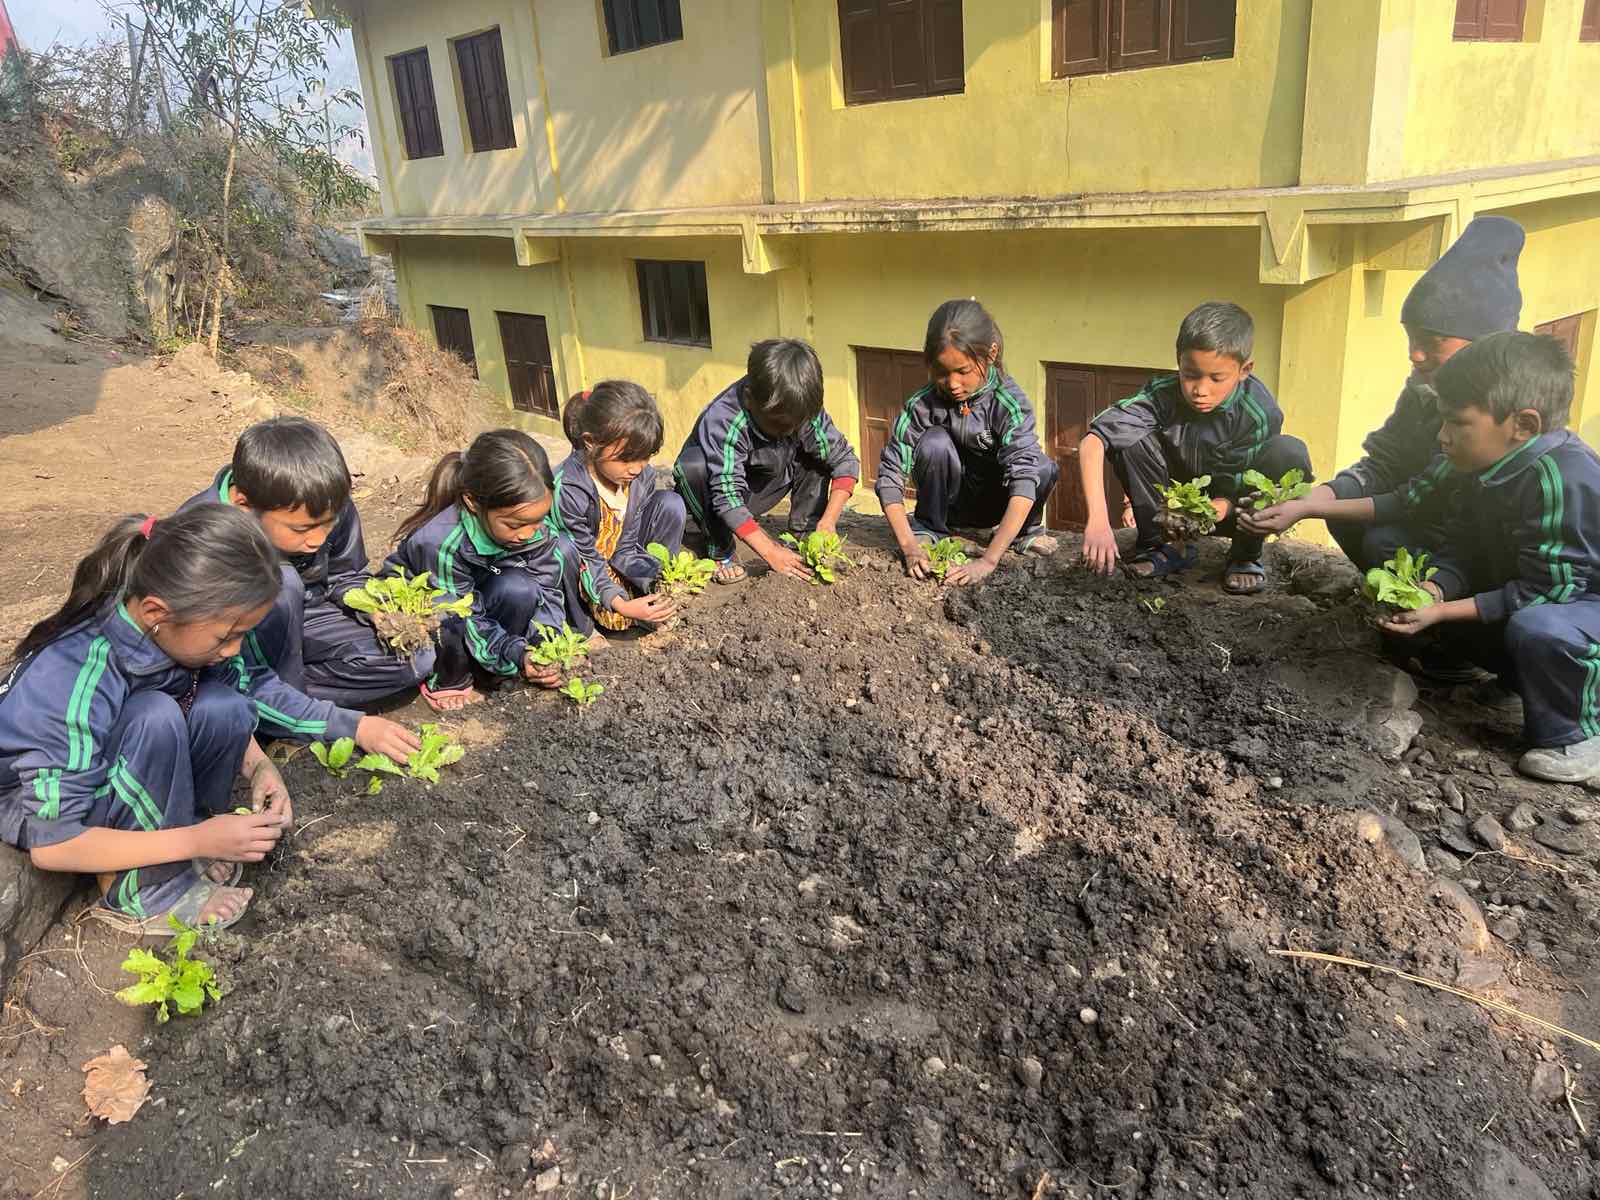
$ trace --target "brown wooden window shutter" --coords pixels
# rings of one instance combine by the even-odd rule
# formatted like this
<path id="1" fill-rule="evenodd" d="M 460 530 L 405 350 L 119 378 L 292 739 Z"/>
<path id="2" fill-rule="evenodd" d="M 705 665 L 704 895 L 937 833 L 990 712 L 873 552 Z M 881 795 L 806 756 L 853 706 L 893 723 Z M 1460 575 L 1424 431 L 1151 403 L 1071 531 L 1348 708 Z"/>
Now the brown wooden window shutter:
<path id="1" fill-rule="evenodd" d="M 683 39 L 680 0 L 603 0 L 602 9 L 610 54 L 618 54 Z"/>
<path id="2" fill-rule="evenodd" d="M 433 319 L 437 343 L 440 349 L 455 353 L 472 371 L 475 378 L 478 374 L 470 315 L 467 309 L 429 305 Z"/>
<path id="3" fill-rule="evenodd" d="M 408 159 L 418 159 L 443 155 L 443 147 L 427 48 L 422 48 L 404 54 L 393 56 L 390 61 L 397 107 L 405 152 Z"/>
<path id="4" fill-rule="evenodd" d="M 454 44 L 472 147 L 475 153 L 512 148 L 516 145 L 500 29 L 496 28 L 474 36 L 458 39 Z"/>
<path id="5" fill-rule="evenodd" d="M 1583 9 L 1579 40 L 1583 42 L 1600 42 L 1600 0 L 1585 0 L 1585 4 Z"/>
<path id="6" fill-rule="evenodd" d="M 852 105 L 964 92 L 964 37 L 962 0 L 839 0 L 840 46 L 846 104 Z"/>
<path id="7" fill-rule="evenodd" d="M 1237 0 L 1052 0 L 1052 75 L 1057 78 L 1233 56 L 1237 15 Z"/>
<path id="8" fill-rule="evenodd" d="M 675 261 L 638 261 L 636 265 L 645 340 L 708 347 L 712 345 L 705 263 L 701 262 Z"/>
<path id="9" fill-rule="evenodd" d="M 1581 313 L 1534 325 L 1534 333 L 1550 337 L 1562 344 L 1574 364 L 1578 362 L 1580 334 L 1583 318 Z"/>
<path id="10" fill-rule="evenodd" d="M 1454 40 L 1515 42 L 1523 39 L 1526 0 L 1457 0 L 1453 29 Z"/>
<path id="11" fill-rule="evenodd" d="M 543 316 L 517 313 L 497 312 L 513 407 L 521 411 L 557 418 L 560 414 L 547 323 Z"/>

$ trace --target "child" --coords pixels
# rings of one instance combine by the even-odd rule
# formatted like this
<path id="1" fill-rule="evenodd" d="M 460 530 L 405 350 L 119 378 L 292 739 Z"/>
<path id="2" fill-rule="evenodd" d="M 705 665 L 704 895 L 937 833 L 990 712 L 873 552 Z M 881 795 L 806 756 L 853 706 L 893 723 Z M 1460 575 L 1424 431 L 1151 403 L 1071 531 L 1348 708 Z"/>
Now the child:
<path id="1" fill-rule="evenodd" d="M 397 658 L 377 637 L 369 621 L 342 607 L 342 595 L 365 584 L 368 563 L 359 516 L 351 498 L 351 476 L 337 443 L 325 429 L 301 417 L 276 417 L 247 428 L 238 438 L 231 465 L 219 472 L 211 489 L 191 499 L 186 506 L 214 502 L 236 505 L 255 516 L 285 561 L 283 587 L 268 618 L 246 639 L 245 660 L 252 670 L 270 667 L 288 684 L 308 694 L 352 709 L 416 686 L 434 665 L 431 647 L 409 661 Z"/>
<path id="2" fill-rule="evenodd" d="M 820 361 L 811 345 L 795 339 L 773 339 L 754 344 L 747 359 L 747 374 L 725 390 L 702 412 L 678 456 L 674 472 L 677 490 L 708 540 L 708 554 L 721 564 L 712 579 L 727 585 L 746 578 L 746 570 L 735 560 L 735 538 L 747 545 L 776 572 L 803 580 L 811 576 L 801 557 L 767 535 L 755 519 L 789 496 L 788 530 L 798 535 L 814 530 L 833 532 L 859 476 L 859 459 L 823 409 L 823 379 Z"/>
<path id="3" fill-rule="evenodd" d="M 420 686 L 423 697 L 436 711 L 455 710 L 483 699 L 473 684 L 473 664 L 491 676 L 522 677 L 547 688 L 560 685 L 559 667 L 540 667 L 528 660 L 528 641 L 536 625 L 560 630 L 571 614 L 584 611 L 578 592 L 578 557 L 572 544 L 545 524 L 552 507 L 553 476 L 545 450 L 529 435 L 518 430 L 502 429 L 480 434 L 464 453 L 451 451 L 434 468 L 423 504 L 397 530 L 397 546 L 385 563 L 385 571 L 399 564 L 411 573 L 430 572 L 437 585 L 456 597 L 473 596 L 468 618 L 446 617 L 440 629 L 436 674 Z"/>
<path id="4" fill-rule="evenodd" d="M 257 522 L 233 507 L 197 505 L 166 520 L 126 516 L 77 567 L 68 601 L 24 636 L 0 685 L 0 839 L 26 852 L 44 870 L 103 874 L 109 879 L 104 902 L 155 935 L 170 933 L 164 916 L 230 925 L 241 916 L 252 892 L 231 886 L 239 876 L 224 864 L 261 861 L 291 821 L 290 798 L 276 770 L 252 738 L 259 715 L 269 714 L 306 738 L 353 736 L 366 747 L 406 759 L 416 740 L 392 736 L 397 726 L 303 697 L 267 671 L 247 674 L 237 656 L 248 632 L 270 610 L 281 584 L 278 556 Z M 233 816 L 230 794 L 235 775 L 248 779 L 257 812 Z"/>
<path id="5" fill-rule="evenodd" d="M 909 397 L 882 451 L 875 489 L 902 554 L 906 572 L 916 579 L 929 576 L 928 545 L 950 535 L 950 526 L 996 527 L 984 555 L 946 573 L 945 583 L 968 586 L 989 575 L 1015 540 L 1020 553 L 1051 554 L 1058 548 L 1055 539 L 1041 532 L 1047 503 L 1058 477 L 1058 466 L 1044 454 L 1038 442 L 1032 403 L 1003 367 L 1003 337 L 992 317 L 975 299 L 947 301 L 934 311 L 926 330 L 923 353 L 931 383 Z M 904 491 L 911 485 L 918 491 L 915 513 L 907 519 Z"/>
<path id="6" fill-rule="evenodd" d="M 1442 424 L 1439 441 L 1451 473 L 1462 477 L 1446 538 L 1431 561 L 1438 571 L 1425 585 L 1437 603 L 1396 615 L 1384 625 L 1390 633 L 1410 636 L 1446 622 L 1469 659 L 1495 670 L 1523 697 L 1525 738 L 1532 746 L 1518 762 L 1523 773 L 1546 781 L 1578 783 L 1600 775 L 1600 528 L 1600 457 L 1566 426 L 1573 393 L 1573 366 L 1565 350 L 1551 338 L 1507 331 L 1482 338 L 1457 353 L 1434 376 Z"/>
<path id="7" fill-rule="evenodd" d="M 1108 516 L 1104 484 L 1104 464 L 1108 457 L 1130 502 L 1138 532 L 1137 549 L 1127 568 L 1136 577 L 1166 576 L 1189 568 L 1199 553 L 1193 544 L 1182 552 L 1165 540 L 1156 516 L 1165 506 L 1158 487 L 1207 476 L 1219 534 L 1233 538 L 1223 577 L 1223 590 L 1240 596 L 1260 592 L 1267 582 L 1261 558 L 1264 536 L 1238 526 L 1236 501 L 1251 490 L 1241 477 L 1252 468 L 1275 480 L 1294 468 L 1311 477 L 1309 455 L 1302 441 L 1281 434 L 1283 415 L 1270 391 L 1252 374 L 1253 320 L 1243 308 L 1227 302 L 1208 302 L 1185 316 L 1177 338 L 1178 375 L 1155 378 L 1141 392 L 1099 413 L 1081 442 L 1079 460 L 1089 518 L 1084 537 L 1084 557 L 1092 568 L 1109 576 L 1116 566 L 1118 550 Z"/>
<path id="8" fill-rule="evenodd" d="M 573 451 L 556 470 L 551 521 L 557 532 L 570 538 L 579 553 L 585 610 L 581 616 L 607 630 L 620 631 L 639 621 L 650 625 L 671 618 L 677 609 L 668 599 L 652 594 L 662 566 L 644 548 L 658 542 L 674 554 L 680 550 L 686 515 L 683 499 L 672 490 L 657 490 L 658 474 L 649 460 L 663 445 L 663 422 L 653 398 L 638 384 L 610 379 L 568 400 L 562 422 Z"/>
<path id="9" fill-rule="evenodd" d="M 1521 227 L 1507 218 L 1477 217 L 1443 256 L 1417 282 L 1402 305 L 1401 320 L 1407 335 L 1412 372 L 1391 415 L 1364 443 L 1365 457 L 1301 499 L 1246 517 L 1245 524 L 1255 532 L 1280 533 L 1301 519 L 1329 516 L 1329 502 L 1370 498 L 1376 502 L 1370 520 L 1331 519 L 1327 528 L 1349 558 L 1363 571 L 1382 564 L 1400 546 L 1413 544 L 1426 535 L 1403 524 L 1400 518 L 1409 505 L 1406 494 L 1413 479 L 1424 493 L 1434 488 L 1426 469 L 1439 462 L 1438 439 L 1441 422 L 1432 381 L 1436 372 L 1456 353 L 1479 338 L 1516 328 L 1522 306 L 1516 267 L 1526 237 Z M 1436 514 L 1448 505 L 1448 497 L 1439 497 L 1427 511 Z M 1421 508 L 1413 510 L 1412 522 L 1427 518 Z"/>

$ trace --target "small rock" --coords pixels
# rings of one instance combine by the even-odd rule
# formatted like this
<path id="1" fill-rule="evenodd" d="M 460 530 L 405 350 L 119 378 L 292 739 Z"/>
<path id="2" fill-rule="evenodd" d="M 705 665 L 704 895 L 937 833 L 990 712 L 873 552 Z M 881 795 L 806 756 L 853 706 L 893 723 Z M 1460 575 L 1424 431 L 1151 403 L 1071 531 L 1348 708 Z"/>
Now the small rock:
<path id="1" fill-rule="evenodd" d="M 1017 1061 L 1014 1071 L 1017 1079 L 1026 1089 L 1037 1090 L 1041 1085 L 1043 1077 L 1043 1067 L 1037 1058 L 1029 1056 Z"/>
<path id="2" fill-rule="evenodd" d="M 553 1191 L 561 1185 L 561 1169 L 557 1165 L 538 1174 L 535 1179 L 534 1190 L 536 1194 L 543 1194 Z"/>
<path id="3" fill-rule="evenodd" d="M 1115 678 L 1126 680 L 1137 679 L 1141 677 L 1142 673 L 1136 665 L 1130 662 L 1119 662 L 1114 665 L 1112 672 Z"/>
<path id="4" fill-rule="evenodd" d="M 1516 920 L 1508 917 L 1500 919 L 1490 926 L 1490 932 L 1496 937 L 1503 941 L 1510 942 L 1514 941 L 1521 935 L 1521 927 Z"/>
<path id="5" fill-rule="evenodd" d="M 600 823 L 601 818 L 597 811 L 589 811 L 586 817 L 587 823 L 592 826 Z"/>
<path id="6" fill-rule="evenodd" d="M 1438 847 L 1427 849 L 1426 858 L 1428 866 L 1436 872 L 1446 874 L 1453 875 L 1459 872 L 1462 866 L 1461 859 L 1451 852 Z"/>
<path id="7" fill-rule="evenodd" d="M 922 1067 L 924 1074 L 931 1078 L 937 1078 L 946 1072 L 947 1066 L 939 1056 L 931 1056 L 924 1060 Z"/>
<path id="8" fill-rule="evenodd" d="M 664 1060 L 662 1056 L 658 1054 L 651 1054 L 646 1057 L 647 1065 L 654 1070 L 660 1071 L 664 1069 Z"/>
<path id="9" fill-rule="evenodd" d="M 1476 837 L 1491 850 L 1500 851 L 1504 849 L 1507 843 L 1505 830 L 1496 819 L 1485 814 L 1472 824 L 1472 831 Z"/>
<path id="10" fill-rule="evenodd" d="M 1087 1026 L 1093 1026 L 1098 1022 L 1099 1016 L 1096 1010 L 1090 1007 L 1086 1007 L 1080 1010 L 1079 1017 L 1081 1023 Z"/>
<path id="11" fill-rule="evenodd" d="M 1485 991 L 1496 986 L 1504 978 L 1504 967 L 1492 958 L 1474 955 L 1464 956 L 1458 967 L 1454 986 L 1470 991 L 1477 992 Z"/>
<path id="12" fill-rule="evenodd" d="M 1465 811 L 1465 798 L 1460 786 L 1453 778 L 1445 778 L 1439 785 L 1440 795 L 1448 806 L 1457 813 Z"/>
<path id="13" fill-rule="evenodd" d="M 1461 883 L 1443 876 L 1435 876 L 1429 885 L 1427 894 L 1431 900 L 1439 901 L 1457 914 L 1462 922 L 1457 942 L 1461 949 L 1469 955 L 1483 953 L 1491 943 L 1482 910 Z"/>
<path id="14" fill-rule="evenodd" d="M 1451 851 L 1459 855 L 1470 856 L 1478 852 L 1480 847 L 1463 833 L 1454 829 L 1446 829 L 1439 834 L 1439 841 Z"/>
<path id="15" fill-rule="evenodd" d="M 1564 809 L 1562 815 L 1570 823 L 1574 825 L 1583 825 L 1593 823 L 1600 814 L 1600 810 L 1591 805 L 1571 805 Z"/>
<path id="16" fill-rule="evenodd" d="M 1397 758 L 1406 751 L 1423 726 L 1423 717 L 1414 711 L 1393 711 L 1377 709 L 1369 717 L 1368 733 L 1373 747 L 1377 753 L 1386 758 Z"/>
<path id="17" fill-rule="evenodd" d="M 1530 1087 L 1530 1094 L 1535 1101 L 1551 1105 L 1565 1101 L 1565 1079 L 1559 1063 L 1541 1061 L 1534 1070 Z"/>
<path id="18" fill-rule="evenodd" d="M 1566 829 L 1552 822 L 1547 821 L 1537 827 L 1533 834 L 1534 840 L 1544 847 L 1565 855 L 1574 855 L 1582 853 L 1585 847 L 1585 839 L 1578 829 Z"/>
<path id="19" fill-rule="evenodd" d="M 1408 808 L 1410 812 L 1422 816 L 1435 817 L 1440 810 L 1439 802 L 1431 799 L 1419 797 L 1410 801 Z"/>
<path id="20" fill-rule="evenodd" d="M 1419 838 L 1404 822 L 1385 814 L 1363 812 L 1357 819 L 1357 833 L 1363 840 L 1373 844 L 1384 843 L 1403 862 L 1414 869 L 1421 870 L 1426 869 L 1426 861 Z"/>
<path id="21" fill-rule="evenodd" d="M 1532 805 L 1525 802 L 1516 805 L 1506 817 L 1505 826 L 1515 832 L 1526 832 L 1534 829 L 1540 822 L 1539 815 Z"/>
<path id="22" fill-rule="evenodd" d="M 1265 778 L 1264 785 L 1267 790 L 1274 791 L 1281 790 L 1284 785 L 1284 779 L 1280 776 L 1275 775 Z"/>

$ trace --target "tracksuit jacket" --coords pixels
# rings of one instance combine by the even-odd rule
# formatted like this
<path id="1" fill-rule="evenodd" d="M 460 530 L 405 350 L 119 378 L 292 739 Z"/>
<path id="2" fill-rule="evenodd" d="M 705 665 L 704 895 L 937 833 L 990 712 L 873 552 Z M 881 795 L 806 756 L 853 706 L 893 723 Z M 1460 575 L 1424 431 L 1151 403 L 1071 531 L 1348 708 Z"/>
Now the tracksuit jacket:
<path id="1" fill-rule="evenodd" d="M 643 594 L 653 587 L 661 567 L 644 549 L 650 542 L 661 542 L 674 554 L 681 547 L 685 507 L 674 491 L 659 489 L 660 473 L 648 463 L 629 486 L 621 536 L 610 561 L 600 553 L 595 542 L 600 525 L 600 497 L 584 451 L 575 450 L 554 471 L 554 498 L 548 520 L 557 534 L 568 538 L 578 553 L 582 593 L 598 607 L 609 608 L 614 597 L 628 598 L 610 571 L 614 570 Z"/>
<path id="2" fill-rule="evenodd" d="M 950 437 L 964 466 L 979 464 L 981 474 L 997 473 L 1009 496 L 1038 500 L 1046 461 L 1037 436 L 1033 406 L 1016 381 L 992 366 L 983 387 L 959 403 L 941 396 L 931 383 L 909 396 L 887 439 L 879 464 L 875 490 L 881 504 L 904 503 L 906 487 L 912 486 L 916 447 L 923 434 L 933 428 L 943 429 Z M 990 471 L 981 471 L 984 464 L 993 464 Z"/>
<path id="3" fill-rule="evenodd" d="M 1267 442 L 1281 433 L 1284 415 L 1270 391 L 1254 374 L 1246 377 L 1225 401 L 1210 413 L 1198 413 L 1184 400 L 1177 374 L 1154 378 L 1136 394 L 1113 405 L 1094 417 L 1089 429 L 1105 443 L 1108 452 L 1119 452 L 1155 434 L 1165 455 L 1171 478 L 1180 482 L 1210 474 L 1209 494 L 1233 500 L 1252 490 L 1241 480 L 1244 473 L 1254 468 Z"/>

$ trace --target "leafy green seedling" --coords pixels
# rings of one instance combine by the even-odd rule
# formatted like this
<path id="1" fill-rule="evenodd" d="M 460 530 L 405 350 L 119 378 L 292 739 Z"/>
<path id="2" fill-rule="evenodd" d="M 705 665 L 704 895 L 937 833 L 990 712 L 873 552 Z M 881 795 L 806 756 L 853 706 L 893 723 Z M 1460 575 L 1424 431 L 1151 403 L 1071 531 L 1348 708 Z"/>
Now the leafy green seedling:
<path id="1" fill-rule="evenodd" d="M 133 948 L 121 965 L 121 970 L 139 977 L 139 982 L 118 991 L 116 997 L 129 1006 L 155 1005 L 158 1024 L 169 1020 L 169 1003 L 181 1016 L 200 1012 L 208 997 L 214 1003 L 221 995 L 214 969 L 208 962 L 187 957 L 199 936 L 199 931 L 169 914 L 168 925 L 175 931 L 169 960 L 142 948 Z"/>
<path id="2" fill-rule="evenodd" d="M 345 778 L 351 769 L 350 760 L 356 748 L 354 739 L 347 737 L 337 739 L 330 747 L 319 741 L 311 742 L 309 749 L 315 759 L 331 774 L 340 779 Z"/>
<path id="3" fill-rule="evenodd" d="M 1205 475 L 1184 483 L 1173 482 L 1167 486 L 1157 486 L 1165 502 L 1165 507 L 1157 516 L 1171 540 L 1178 543 L 1187 543 L 1212 533 L 1216 525 L 1216 513 L 1206 489 L 1211 481 L 1211 476 Z"/>
<path id="4" fill-rule="evenodd" d="M 1304 497 L 1312 490 L 1312 486 L 1305 478 L 1304 472 L 1297 467 L 1284 474 L 1277 482 L 1255 470 L 1245 471 L 1241 480 L 1254 490 L 1243 502 L 1254 511 L 1258 511 Z"/>
<path id="5" fill-rule="evenodd" d="M 965 564 L 969 559 L 960 540 L 952 537 L 947 537 L 938 540 L 928 547 L 931 574 L 937 579 L 943 581 L 949 569 Z"/>
<path id="6" fill-rule="evenodd" d="M 589 654 L 588 638 L 572 630 L 565 622 L 559 634 L 551 626 L 537 625 L 540 636 L 539 644 L 528 646 L 528 658 L 539 666 L 559 665 L 564 673 Z"/>
<path id="7" fill-rule="evenodd" d="M 441 732 L 438 724 L 423 724 L 421 728 L 421 748 L 411 756 L 407 770 L 411 777 L 437 784 L 439 780 L 439 769 L 462 760 L 465 753 L 465 747 L 449 733 Z"/>
<path id="8" fill-rule="evenodd" d="M 1167 604 L 1166 598 L 1159 596 L 1139 596 L 1139 604 L 1152 615 L 1157 615 L 1163 611 Z"/>
<path id="9" fill-rule="evenodd" d="M 581 678 L 574 676 L 560 690 L 560 694 L 570 699 L 580 707 L 588 707 L 595 703 L 604 690 L 604 685 L 599 683 L 586 684 Z"/>
<path id="10" fill-rule="evenodd" d="M 1434 597 L 1422 585 L 1436 574 L 1438 569 L 1426 566 L 1430 555 L 1423 553 L 1414 556 L 1407 548 L 1401 547 L 1380 567 L 1374 567 L 1367 572 L 1362 587 L 1362 594 L 1376 609 L 1380 618 L 1399 612 L 1421 609 L 1434 603 Z"/>
<path id="11" fill-rule="evenodd" d="M 446 589 L 431 585 L 429 572 L 409 577 L 403 567 L 395 566 L 392 576 L 368 578 L 363 587 L 346 591 L 341 599 L 346 608 L 371 615 L 377 632 L 397 654 L 406 658 L 429 645 L 444 616 L 451 615 L 465 618 L 471 614 L 473 598 L 471 593 L 457 599 L 441 602 L 439 598 L 449 594 Z"/>
<path id="12" fill-rule="evenodd" d="M 840 567 L 854 568 L 855 564 L 844 552 L 845 539 L 836 533 L 814 531 L 798 539 L 793 534 L 785 533 L 781 540 L 796 551 L 813 574 L 813 583 L 835 584 Z"/>
<path id="13" fill-rule="evenodd" d="M 713 559 L 698 557 L 688 550 L 680 550 L 675 556 L 661 543 L 650 543 L 645 550 L 662 565 L 662 570 L 657 580 L 656 592 L 673 599 L 703 593 L 718 566 Z"/>

